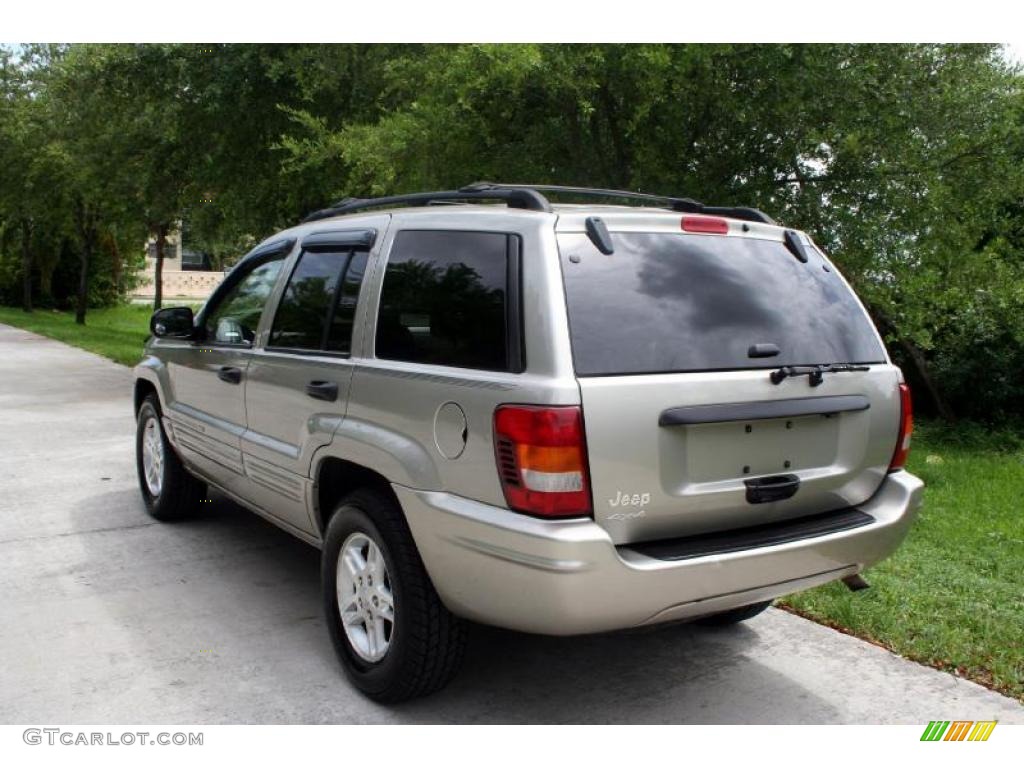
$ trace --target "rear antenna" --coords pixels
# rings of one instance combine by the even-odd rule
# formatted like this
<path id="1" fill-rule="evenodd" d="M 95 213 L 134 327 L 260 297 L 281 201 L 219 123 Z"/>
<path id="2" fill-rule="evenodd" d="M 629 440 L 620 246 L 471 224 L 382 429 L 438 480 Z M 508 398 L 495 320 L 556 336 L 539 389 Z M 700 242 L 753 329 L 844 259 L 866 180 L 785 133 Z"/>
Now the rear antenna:
<path id="1" fill-rule="evenodd" d="M 787 229 L 784 234 L 785 247 L 802 263 L 807 263 L 809 258 L 806 247 L 801 239 L 795 231 Z"/>
<path id="2" fill-rule="evenodd" d="M 598 250 L 605 255 L 610 255 L 614 253 L 614 246 L 612 242 L 610 234 L 602 218 L 591 216 L 586 219 L 585 226 L 588 237 Z"/>

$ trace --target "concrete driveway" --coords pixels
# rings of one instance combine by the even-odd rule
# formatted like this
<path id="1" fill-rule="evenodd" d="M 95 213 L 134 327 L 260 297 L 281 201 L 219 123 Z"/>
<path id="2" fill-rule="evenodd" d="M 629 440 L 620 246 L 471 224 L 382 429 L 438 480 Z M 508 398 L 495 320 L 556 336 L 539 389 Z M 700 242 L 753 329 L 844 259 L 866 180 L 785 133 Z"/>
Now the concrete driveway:
<path id="1" fill-rule="evenodd" d="M 924 723 L 933 719 L 990 719 L 1024 724 L 1024 709 L 1015 701 L 949 675 L 904 660 L 874 646 L 774 609 L 741 627 L 715 630 L 684 626 L 624 634 L 562 639 L 535 637 L 480 627 L 473 630 L 466 666 L 451 687 L 430 698 L 389 709 L 368 702 L 347 685 L 333 655 L 319 607 L 318 552 L 227 501 L 215 498 L 205 516 L 189 523 L 159 524 L 146 517 L 135 482 L 130 370 L 56 342 L 0 325 L 0 656 L 0 723 L 321 723 L 415 722 Z"/>

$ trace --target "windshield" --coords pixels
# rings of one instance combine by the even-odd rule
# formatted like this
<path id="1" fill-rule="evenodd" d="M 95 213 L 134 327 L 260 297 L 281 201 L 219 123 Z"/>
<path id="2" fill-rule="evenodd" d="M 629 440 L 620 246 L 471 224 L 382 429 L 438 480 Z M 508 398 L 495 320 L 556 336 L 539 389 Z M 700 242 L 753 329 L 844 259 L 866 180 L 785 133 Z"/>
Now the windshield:
<path id="1" fill-rule="evenodd" d="M 614 254 L 602 255 L 584 234 L 569 233 L 558 235 L 575 366 L 579 376 L 746 369 L 831 363 L 881 363 L 886 359 L 878 337 L 855 297 L 834 270 L 813 250 L 809 263 L 801 263 L 781 242 L 738 236 L 717 236 L 664 233 L 613 233 Z M 770 357 L 749 355 L 753 345 L 776 345 L 779 353 Z"/>

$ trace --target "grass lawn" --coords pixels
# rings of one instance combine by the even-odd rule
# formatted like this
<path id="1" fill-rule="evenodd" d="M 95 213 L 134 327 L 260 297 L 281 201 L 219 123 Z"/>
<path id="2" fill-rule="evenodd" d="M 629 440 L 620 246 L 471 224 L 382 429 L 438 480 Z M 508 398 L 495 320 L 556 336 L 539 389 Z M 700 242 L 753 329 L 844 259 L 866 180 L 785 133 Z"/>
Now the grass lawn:
<path id="1" fill-rule="evenodd" d="M 908 468 L 927 482 L 924 506 L 908 539 L 894 557 L 866 572 L 873 588 L 854 594 L 838 583 L 787 598 L 782 605 L 805 616 L 885 646 L 906 657 L 961 675 L 1024 700 L 1024 435 L 1013 431 L 988 431 L 971 424 L 952 429 L 924 423 L 917 426 Z M 124 306 L 88 312 L 86 327 L 75 326 L 73 314 L 40 310 L 28 315 L 17 309 L 0 306 L 0 322 L 22 327 L 131 365 L 139 361 L 151 311 L 149 306 Z"/>
<path id="2" fill-rule="evenodd" d="M 1024 437 L 1016 433 L 984 432 L 971 424 L 954 431 L 926 423 L 917 425 L 908 469 L 927 482 L 925 500 L 917 522 L 901 549 L 890 559 L 865 572 L 873 588 L 854 594 L 840 584 L 832 584 L 788 598 L 782 604 L 795 612 L 887 647 L 904 656 L 960 675 L 1024 700 Z"/>
<path id="3" fill-rule="evenodd" d="M 152 314 L 151 305 L 125 305 L 102 309 L 90 309 L 87 314 L 85 327 L 74 324 L 74 313 L 40 309 L 28 314 L 17 308 L 0 306 L 0 323 L 16 326 L 104 356 L 124 365 L 133 365 L 141 359 L 143 343 L 149 334 L 149 320 Z"/>

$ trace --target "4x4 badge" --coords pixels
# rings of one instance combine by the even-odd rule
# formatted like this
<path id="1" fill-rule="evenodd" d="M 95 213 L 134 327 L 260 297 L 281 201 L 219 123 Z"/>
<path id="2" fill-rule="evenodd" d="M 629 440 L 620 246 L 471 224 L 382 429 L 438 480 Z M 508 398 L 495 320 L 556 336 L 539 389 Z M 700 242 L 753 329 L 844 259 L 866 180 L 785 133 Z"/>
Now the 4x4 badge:
<path id="1" fill-rule="evenodd" d="M 635 512 L 618 512 L 608 516 L 606 519 L 611 520 L 625 520 L 643 517 L 646 515 L 646 510 L 640 510 Z"/>

